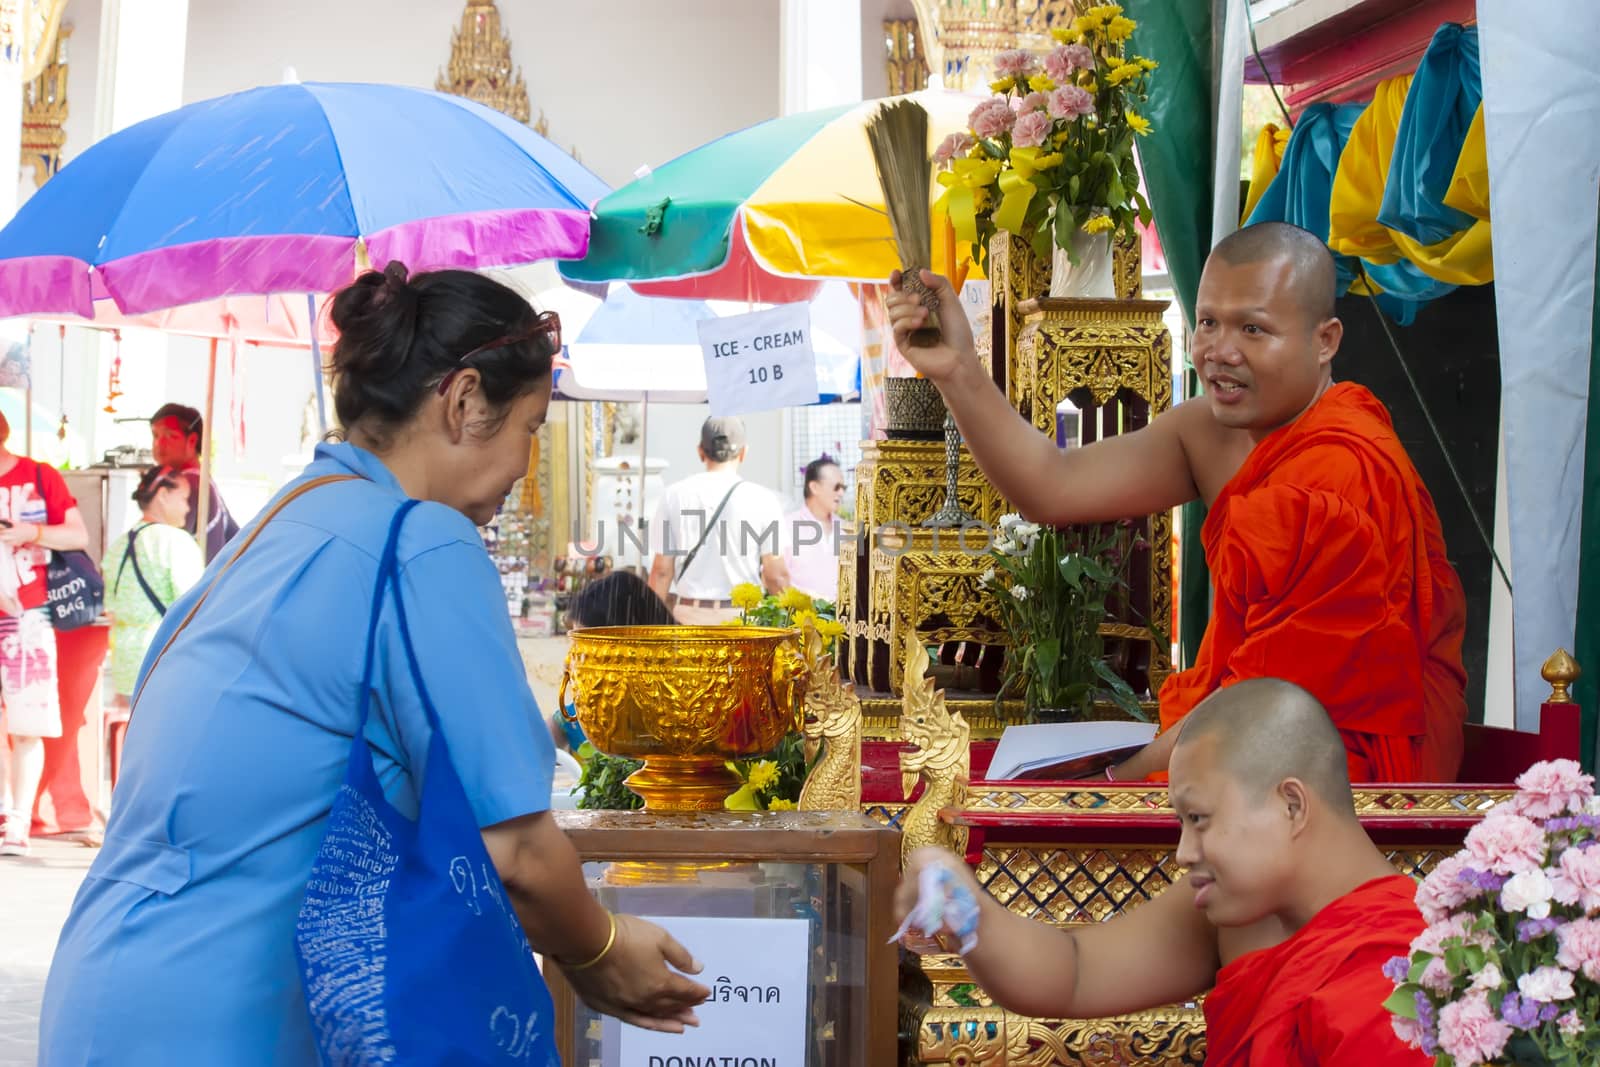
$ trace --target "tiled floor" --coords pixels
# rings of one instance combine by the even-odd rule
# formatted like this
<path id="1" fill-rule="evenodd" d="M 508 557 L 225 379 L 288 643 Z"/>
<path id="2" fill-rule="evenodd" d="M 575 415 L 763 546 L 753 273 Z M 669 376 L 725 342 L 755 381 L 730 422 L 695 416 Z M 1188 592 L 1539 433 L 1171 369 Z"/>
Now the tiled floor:
<path id="1" fill-rule="evenodd" d="M 47 973 L 57 936 L 83 875 L 96 854 L 94 850 L 75 844 L 35 840 L 32 855 L 26 859 L 0 858 L 0 1066 L 22 1067 L 36 1063 L 38 1017 Z"/>

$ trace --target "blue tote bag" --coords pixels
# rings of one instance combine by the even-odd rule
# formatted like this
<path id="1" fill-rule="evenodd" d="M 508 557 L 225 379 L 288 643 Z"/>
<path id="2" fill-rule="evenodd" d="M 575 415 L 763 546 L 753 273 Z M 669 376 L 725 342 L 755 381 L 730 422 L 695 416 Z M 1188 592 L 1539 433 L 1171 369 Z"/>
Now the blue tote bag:
<path id="1" fill-rule="evenodd" d="M 346 777 L 333 804 L 297 922 L 296 943 L 306 995 L 322 1063 L 334 1067 L 377 1065 L 560 1065 L 553 1043 L 554 1008 L 527 940 L 488 855 L 419 669 L 404 609 L 396 559 L 397 536 L 414 501 L 406 501 L 392 519 L 375 586 L 355 728 Z M 378 624 L 385 597 L 390 591 L 413 681 L 432 731 L 417 821 L 412 821 L 388 804 L 376 775 L 364 731 L 369 716 Z"/>

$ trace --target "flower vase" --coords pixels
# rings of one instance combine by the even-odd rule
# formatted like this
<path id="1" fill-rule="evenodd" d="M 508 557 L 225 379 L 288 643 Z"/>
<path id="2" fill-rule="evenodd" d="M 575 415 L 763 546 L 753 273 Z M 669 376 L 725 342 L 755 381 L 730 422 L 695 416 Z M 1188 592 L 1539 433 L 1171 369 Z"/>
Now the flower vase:
<path id="1" fill-rule="evenodd" d="M 1080 229 L 1073 232 L 1070 250 L 1056 245 L 1053 250 L 1049 296 L 1053 298 L 1098 299 L 1115 299 L 1112 234 L 1089 234 Z"/>

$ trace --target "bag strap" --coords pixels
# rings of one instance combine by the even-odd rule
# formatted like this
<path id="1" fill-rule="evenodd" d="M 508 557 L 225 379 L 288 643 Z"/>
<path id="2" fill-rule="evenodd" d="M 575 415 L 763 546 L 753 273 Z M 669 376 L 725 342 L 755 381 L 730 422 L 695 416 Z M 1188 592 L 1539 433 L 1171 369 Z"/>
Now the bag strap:
<path id="1" fill-rule="evenodd" d="M 144 675 L 144 679 L 130 706 L 130 713 L 136 705 L 145 685 L 177 638 L 187 627 L 216 585 L 226 573 L 251 546 L 266 526 L 289 504 L 311 490 L 334 483 L 359 479 L 358 475 L 329 475 L 307 481 L 286 493 L 256 524 L 254 528 L 228 560 L 219 568 L 206 588 L 196 600 L 186 617 L 172 632 Z"/>
<path id="2" fill-rule="evenodd" d="M 392 589 L 398 619 L 413 678 L 431 729 L 435 731 L 439 729 L 437 716 L 420 674 L 406 619 L 398 576 L 397 548 L 400 531 L 407 515 L 420 501 L 412 499 L 402 503 L 393 517 L 378 568 L 367 632 L 367 640 L 359 702 L 358 720 L 353 737 L 363 737 L 372 702 L 372 687 L 376 656 L 376 636 L 386 593 Z"/>
<path id="3" fill-rule="evenodd" d="M 132 562 L 135 576 L 144 593 L 155 608 L 159 616 L 165 616 L 168 607 L 159 598 L 143 575 L 137 556 L 134 542 L 142 527 L 130 532 L 128 550 L 124 557 Z"/>
<path id="4" fill-rule="evenodd" d="M 704 545 L 711 531 L 715 526 L 733 493 L 743 484 L 743 480 L 736 480 L 726 493 L 702 530 L 700 538 L 684 559 L 675 576 L 675 581 L 682 578 Z"/>
<path id="5" fill-rule="evenodd" d="M 113 594 L 120 590 L 120 580 L 125 570 L 133 548 L 133 542 L 139 532 L 151 524 L 147 521 L 133 527 L 125 536 L 126 541 L 124 555 L 120 561 L 111 589 Z"/>

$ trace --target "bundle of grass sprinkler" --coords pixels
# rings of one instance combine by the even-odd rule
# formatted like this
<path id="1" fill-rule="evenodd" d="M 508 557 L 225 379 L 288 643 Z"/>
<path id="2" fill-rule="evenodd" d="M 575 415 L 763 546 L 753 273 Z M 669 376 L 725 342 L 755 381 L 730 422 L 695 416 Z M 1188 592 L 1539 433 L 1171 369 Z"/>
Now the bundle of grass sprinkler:
<path id="1" fill-rule="evenodd" d="M 938 296 L 921 281 L 921 270 L 932 266 L 930 195 L 932 166 L 928 146 L 928 115 L 924 108 L 914 101 L 904 99 L 886 103 L 867 121 L 866 129 L 893 236 L 902 266 L 901 289 L 916 294 L 928 312 L 926 324 L 911 334 L 911 344 L 924 347 L 937 344 L 942 337 L 938 322 L 939 304 Z"/>

